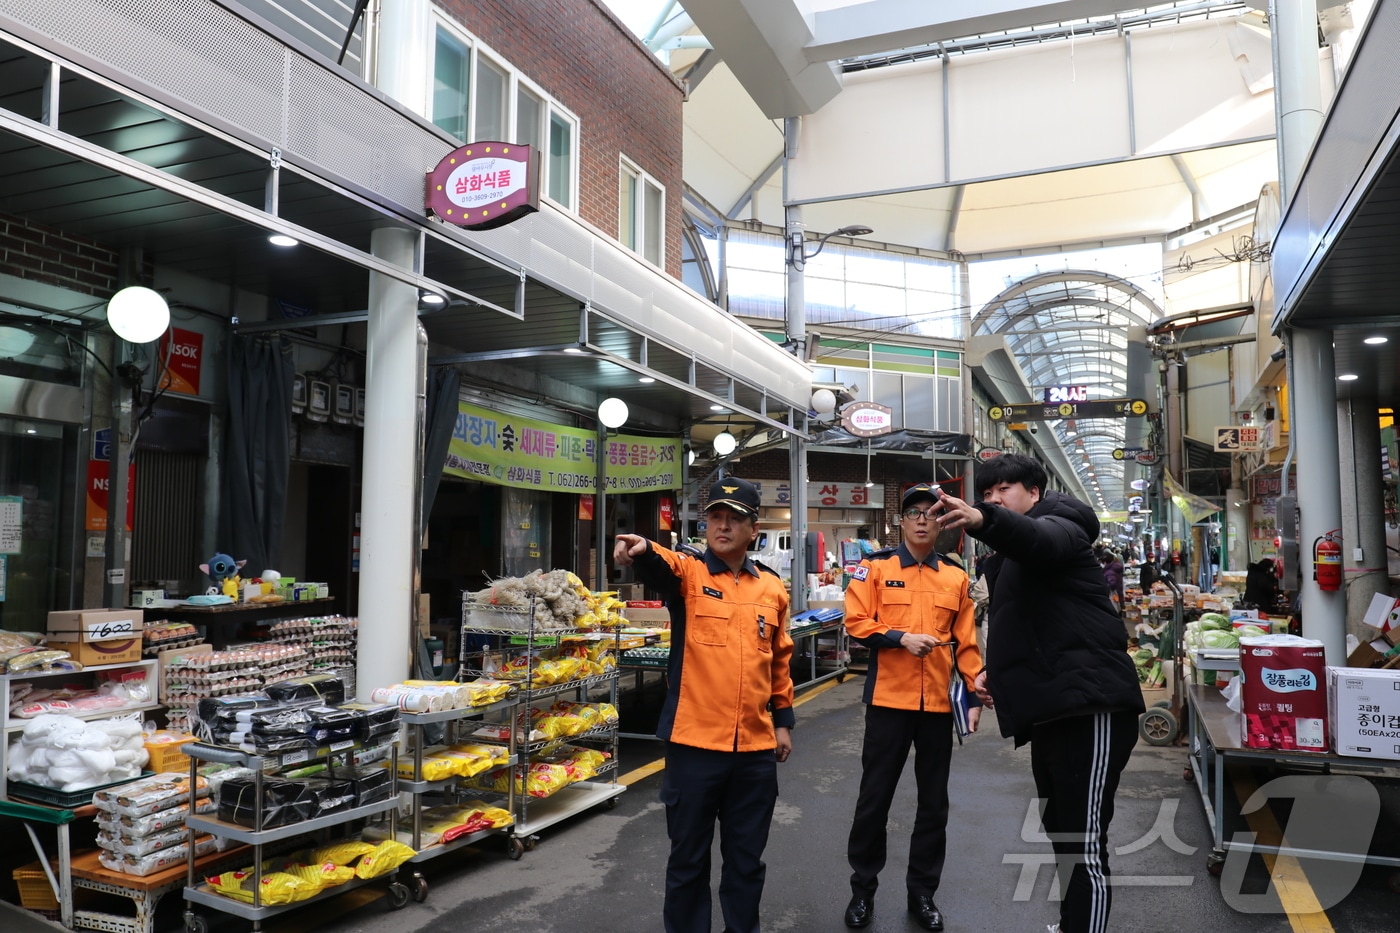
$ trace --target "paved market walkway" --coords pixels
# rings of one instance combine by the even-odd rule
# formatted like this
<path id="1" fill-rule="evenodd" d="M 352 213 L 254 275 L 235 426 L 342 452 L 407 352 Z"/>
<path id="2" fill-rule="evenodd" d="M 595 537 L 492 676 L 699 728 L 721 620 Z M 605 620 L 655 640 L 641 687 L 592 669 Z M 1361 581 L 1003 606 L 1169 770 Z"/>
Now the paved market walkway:
<path id="1" fill-rule="evenodd" d="M 628 740 L 623 747 L 623 771 L 630 786 L 615 810 L 597 809 L 544 831 L 537 849 L 511 862 L 499 841 L 423 863 L 430 890 L 426 901 L 390 912 L 380 886 L 371 886 L 264 923 L 268 933 L 394 933 L 490 930 L 536 933 L 650 933 L 659 929 L 667 848 L 663 807 L 658 801 L 660 743 Z M 1351 894 L 1339 906 L 1292 922 L 1281 910 L 1259 858 L 1232 895 L 1205 868 L 1210 839 L 1195 785 L 1183 781 L 1186 751 L 1139 745 L 1125 774 L 1112 830 L 1116 890 L 1111 930 L 1147 933 L 1209 929 L 1212 933 L 1393 932 L 1400 896 L 1389 889 L 1395 872 L 1366 868 Z M 767 933 L 845 930 L 840 918 L 849 894 L 844 849 L 859 776 L 862 677 L 800 694 L 794 755 L 780 769 L 781 796 L 767 853 L 768 876 L 762 915 Z M 950 931 L 1042 931 L 1058 914 L 1051 892 L 1048 843 L 1035 841 L 1028 749 L 1015 750 L 991 724 L 955 752 L 951 785 L 950 850 L 939 901 Z M 902 886 L 914 793 L 911 768 L 907 768 L 891 816 L 890 860 L 878 899 L 874 933 L 917 930 L 905 913 Z M 178 892 L 162 907 L 160 933 L 180 929 Z M 215 932 L 249 930 L 247 921 L 211 915 Z M 1291 904 L 1308 888 L 1305 878 L 1287 895 Z M 1390 816 L 1400 811 L 1392 795 L 1386 803 Z M 1396 833 L 1394 821 L 1380 831 Z"/>

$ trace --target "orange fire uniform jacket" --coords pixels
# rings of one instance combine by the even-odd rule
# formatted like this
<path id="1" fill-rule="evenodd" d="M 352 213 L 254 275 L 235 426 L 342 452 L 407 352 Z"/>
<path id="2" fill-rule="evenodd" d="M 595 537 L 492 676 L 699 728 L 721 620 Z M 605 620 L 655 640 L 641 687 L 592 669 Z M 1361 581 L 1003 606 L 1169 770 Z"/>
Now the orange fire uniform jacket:
<path id="1" fill-rule="evenodd" d="M 719 751 L 760 751 L 776 748 L 775 726 L 791 728 L 795 721 L 790 663 L 794 645 L 788 630 L 789 598 L 778 574 L 748 559 L 737 575 L 712 554 L 697 559 L 648 541 L 648 551 L 634 563 L 643 582 L 662 591 L 672 609 L 672 630 L 667 694 L 657 730 L 658 737 L 684 745 Z"/>
<path id="2" fill-rule="evenodd" d="M 845 624 L 850 636 L 869 648 L 871 653 L 864 694 L 865 703 L 890 708 L 951 713 L 948 687 L 953 663 L 951 650 L 940 646 L 924 657 L 915 657 L 899 643 L 904 633 L 927 634 L 942 642 L 957 640 L 957 663 L 970 693 L 974 679 L 982 668 L 974 618 L 975 602 L 968 596 L 969 580 L 964 572 L 930 552 L 925 562 L 918 562 L 903 544 L 897 548 L 874 553 L 861 563 L 847 587 L 845 599 Z"/>

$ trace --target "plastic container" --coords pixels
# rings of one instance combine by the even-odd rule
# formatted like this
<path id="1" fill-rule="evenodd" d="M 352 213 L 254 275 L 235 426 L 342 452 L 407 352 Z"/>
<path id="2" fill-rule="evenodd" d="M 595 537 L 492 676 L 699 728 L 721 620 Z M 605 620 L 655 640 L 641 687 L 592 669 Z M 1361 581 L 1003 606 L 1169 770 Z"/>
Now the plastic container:
<path id="1" fill-rule="evenodd" d="M 166 741 L 148 742 L 143 744 L 151 759 L 146 769 L 156 773 L 178 772 L 188 770 L 189 760 L 182 750 L 183 746 L 195 741 L 195 736 L 185 734 Z"/>
<path id="2" fill-rule="evenodd" d="M 30 910 L 49 912 L 58 912 L 60 906 L 42 866 L 38 860 L 13 870 L 12 876 L 18 889 L 21 906 Z"/>

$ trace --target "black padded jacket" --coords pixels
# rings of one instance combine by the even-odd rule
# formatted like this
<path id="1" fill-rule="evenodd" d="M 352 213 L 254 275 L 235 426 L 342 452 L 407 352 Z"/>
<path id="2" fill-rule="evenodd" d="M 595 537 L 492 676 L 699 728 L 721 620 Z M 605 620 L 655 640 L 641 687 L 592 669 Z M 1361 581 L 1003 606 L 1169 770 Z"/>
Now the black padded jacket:
<path id="1" fill-rule="evenodd" d="M 977 503 L 985 524 L 972 535 L 997 551 L 985 565 L 990 594 L 986 659 L 988 682 L 1002 734 L 1014 738 L 1017 747 L 1030 740 L 1033 724 L 1077 715 L 1122 710 L 1144 711 L 1144 703 L 1133 663 L 1127 652 L 1126 628 L 1110 599 L 1102 570 L 1091 549 L 1099 533 L 1099 521 L 1089 505 L 1056 491 L 1048 491 L 1026 515 L 987 503 Z"/>

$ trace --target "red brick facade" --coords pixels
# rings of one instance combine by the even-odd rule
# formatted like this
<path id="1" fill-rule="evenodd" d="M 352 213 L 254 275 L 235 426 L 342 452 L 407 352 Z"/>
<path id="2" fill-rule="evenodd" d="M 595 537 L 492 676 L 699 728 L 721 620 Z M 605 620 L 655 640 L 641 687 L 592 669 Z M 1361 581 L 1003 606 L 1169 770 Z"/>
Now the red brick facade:
<path id="1" fill-rule="evenodd" d="M 21 218 L 0 214 L 0 272 L 31 281 L 66 288 L 79 293 L 101 296 L 104 300 L 117 290 L 118 253 L 92 241 L 37 226 Z"/>
<path id="2" fill-rule="evenodd" d="M 621 22 L 595 0 L 441 0 L 439 7 L 578 118 L 579 172 L 579 216 L 609 235 L 618 235 L 619 155 L 624 155 L 665 188 L 666 225 L 665 270 L 676 279 L 681 275 L 682 121 L 683 88 Z"/>

